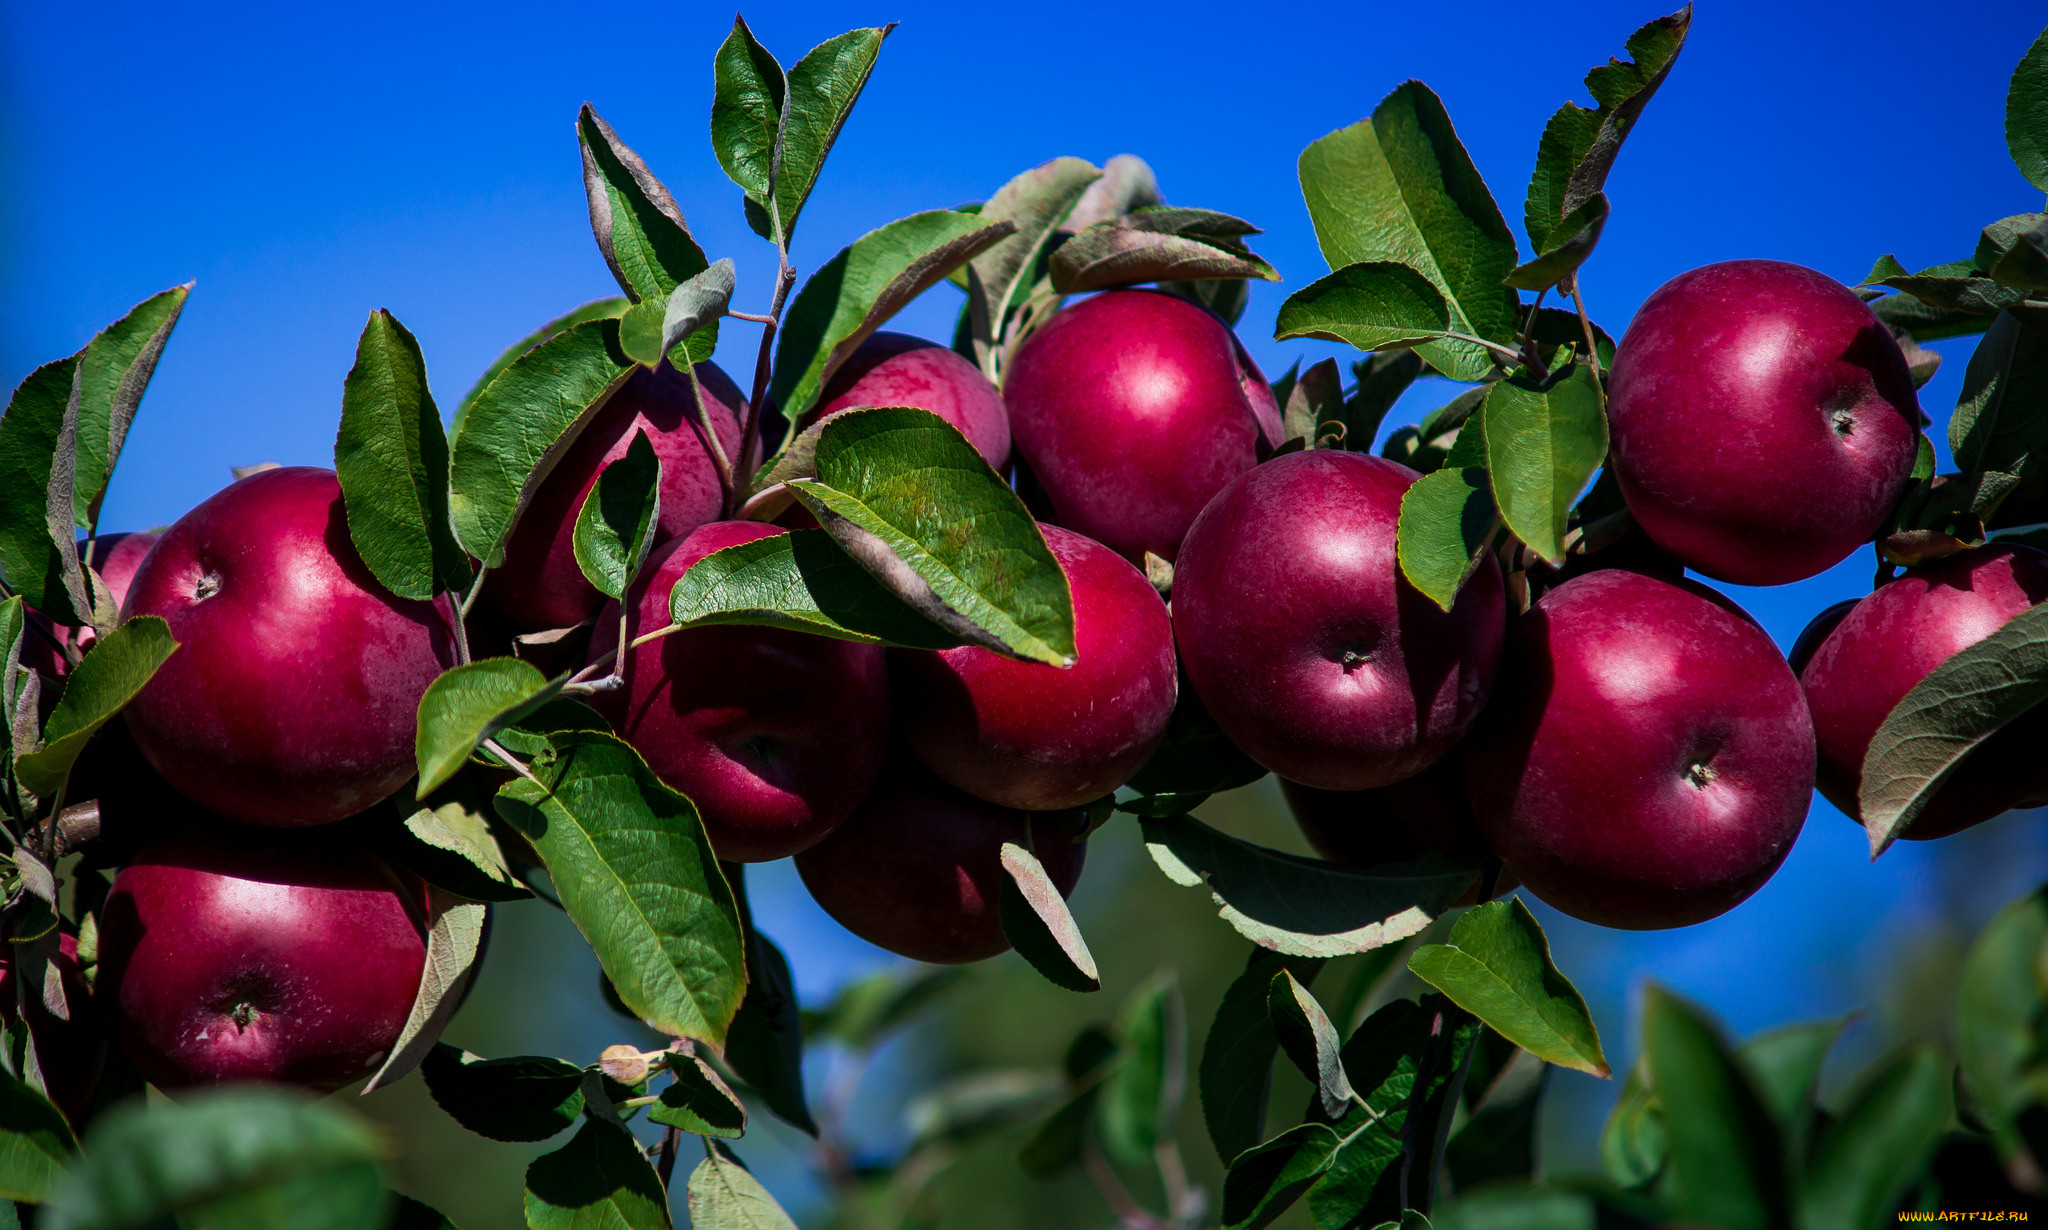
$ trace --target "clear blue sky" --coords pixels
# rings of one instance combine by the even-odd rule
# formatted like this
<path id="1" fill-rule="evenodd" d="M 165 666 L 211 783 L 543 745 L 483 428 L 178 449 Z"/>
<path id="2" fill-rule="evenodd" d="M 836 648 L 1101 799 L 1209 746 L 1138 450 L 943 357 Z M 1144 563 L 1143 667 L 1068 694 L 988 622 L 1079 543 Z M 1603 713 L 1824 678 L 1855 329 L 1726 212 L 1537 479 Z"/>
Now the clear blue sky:
<path id="1" fill-rule="evenodd" d="M 10 387 L 38 363 L 68 353 L 140 297 L 189 278 L 199 282 L 134 431 L 105 512 L 109 530 L 170 521 L 251 461 L 329 464 L 342 380 L 366 312 L 386 306 L 419 335 L 444 410 L 503 346 L 544 318 L 613 287 L 587 231 L 573 128 L 576 105 L 589 99 L 673 189 L 707 252 L 739 262 L 739 308 L 763 307 L 773 256 L 748 230 L 709 146 L 710 56 L 730 25 L 729 9 L 667 4 L 350 7 L 13 4 L 0 11 L 0 374 Z M 983 198 L 1013 173 L 1052 156 L 1138 153 L 1153 163 L 1169 201 L 1230 211 L 1267 228 L 1255 244 L 1287 281 L 1256 288 L 1242 334 L 1269 375 L 1339 348 L 1273 344 L 1270 323 L 1285 293 L 1324 272 L 1293 175 L 1303 145 L 1362 116 L 1404 77 L 1421 77 L 1440 93 L 1515 231 L 1537 134 L 1560 101 L 1586 98 L 1581 75 L 1663 5 L 1589 2 L 1565 10 L 1517 5 L 1296 4 L 1051 7 L 891 2 L 875 6 L 782 3 L 749 13 L 759 37 L 786 62 L 849 25 L 901 21 L 805 215 L 796 260 L 809 270 L 861 232 L 913 211 Z M 1732 256 L 1791 258 L 1852 282 L 1888 250 L 1912 267 L 1966 256 L 1982 223 L 2043 205 L 2009 163 L 2002 140 L 2004 82 L 2043 14 L 2010 1 L 1927 4 L 1712 0 L 1608 183 L 1615 213 L 1584 283 L 1596 316 L 1614 333 L 1653 287 L 1683 269 Z M 1974 842 L 1995 855 L 1998 883 L 1972 882 L 1954 851 L 1906 845 L 1870 867 L 1858 831 L 1820 801 L 1788 869 L 1743 911 L 1684 933 L 1622 938 L 1559 922 L 1559 951 L 1621 1041 L 1627 994 L 1644 968 L 1708 1000 L 1741 1030 L 1852 1005 L 1904 942 L 1957 916 L 1966 927 L 2048 867 L 2036 817 L 2012 817 Z M 1868 587 L 1867 556 L 1809 584 L 1739 597 L 1785 645 L 1815 609 Z M 864 954 L 817 923 L 795 937 L 807 986 L 835 977 Z M 900 318 L 909 330 L 946 337 L 958 297 L 942 286 Z M 1953 405 L 1967 341 L 1923 397 L 1938 422 Z M 727 329 L 729 368 L 751 363 L 751 328 Z M 1437 382 L 1403 403 L 1408 420 L 1451 393 Z"/>

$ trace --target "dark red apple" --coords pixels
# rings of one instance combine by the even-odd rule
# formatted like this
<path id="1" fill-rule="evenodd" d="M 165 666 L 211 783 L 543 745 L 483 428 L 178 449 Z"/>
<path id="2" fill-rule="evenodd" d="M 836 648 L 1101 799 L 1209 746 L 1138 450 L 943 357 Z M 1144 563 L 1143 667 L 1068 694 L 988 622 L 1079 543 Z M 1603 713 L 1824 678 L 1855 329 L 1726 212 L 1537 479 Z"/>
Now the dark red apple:
<path id="1" fill-rule="evenodd" d="M 1467 747 L 1470 796 L 1483 833 L 1524 884 L 1545 902 L 1575 917 L 1614 928 L 1649 929 L 1684 926 L 1718 916 L 1754 893 L 1780 866 L 1804 823 L 1813 779 L 1815 732 L 1797 681 L 1767 634 L 1731 602 L 1698 583 L 1606 569 L 1579 577 L 1549 592 L 1515 624 L 1492 701 Z"/>
<path id="2" fill-rule="evenodd" d="M 1282 795 L 1309 845 L 1324 859 L 1362 866 L 1414 860 L 1434 851 L 1482 875 L 1492 853 L 1470 808 L 1463 757 L 1455 750 L 1422 773 L 1387 787 L 1364 791 L 1326 791 L 1279 778 Z M 1495 881 L 1495 897 L 1512 890 L 1519 882 L 1504 869 Z M 1470 892 L 1456 904 L 1476 904 L 1481 886 L 1476 880 Z"/>
<path id="3" fill-rule="evenodd" d="M 515 625 L 528 632 L 573 626 L 595 615 L 605 597 L 586 581 L 574 556 L 573 534 L 576 517 L 604 467 L 624 457 L 637 435 L 644 430 L 663 469 L 656 545 L 686 534 L 722 514 L 722 495 L 713 461 L 695 420 L 689 377 L 665 362 L 659 369 L 639 368 L 596 414 L 539 485 L 506 545 L 503 563 L 486 580 L 486 595 Z M 746 405 L 744 394 L 714 363 L 695 365 L 709 417 L 728 458 L 736 460 Z"/>
<path id="4" fill-rule="evenodd" d="M 745 862 L 773 861 L 819 842 L 850 815 L 879 774 L 888 743 L 889 711 L 886 658 L 881 648 L 786 630 L 748 626 L 716 626 L 673 633 L 629 652 L 621 669 L 624 686 L 595 696 L 592 702 L 663 780 L 695 802 L 721 859 Z M 628 640 L 670 624 L 669 593 L 686 570 L 711 552 L 786 531 L 759 522 L 712 522 L 652 556 L 634 593 Z M 617 645 L 618 605 L 606 604 L 592 637 L 593 660 Z"/>
<path id="5" fill-rule="evenodd" d="M 1852 819 L 1861 819 L 1858 797 L 1865 755 L 1879 726 L 1910 689 L 1957 652 L 1984 639 L 2019 614 L 2048 599 L 2048 553 L 2024 546 L 1993 544 L 1908 571 L 1837 616 L 1835 626 L 1824 631 L 1799 672 L 1813 715 L 1819 750 L 1817 781 L 1822 794 Z M 2031 805 L 2048 791 L 2048 708 L 2036 708 L 1996 733 L 1963 762 L 1902 836 L 1914 840 L 1947 836 L 2017 806 Z"/>
<path id="6" fill-rule="evenodd" d="M 837 370 L 820 395 L 818 407 L 804 418 L 805 427 L 847 409 L 864 406 L 907 406 L 926 410 L 954 425 L 998 472 L 1008 467 L 1011 450 L 1011 429 L 1002 396 L 973 363 L 947 347 L 905 334 L 882 332 L 873 335 Z"/>
<path id="7" fill-rule="evenodd" d="M 922 760 L 950 784 L 986 801 L 1023 810 L 1054 810 L 1079 806 L 1112 792 L 1141 767 L 1159 745 L 1175 707 L 1177 680 L 1171 623 L 1156 590 L 1129 562 L 1098 543 L 1057 527 L 1043 526 L 1046 542 L 1067 577 L 1074 604 L 1077 663 L 1070 668 L 1020 662 L 973 645 L 939 652 L 899 650 L 891 654 L 901 735 Z"/>
<path id="8" fill-rule="evenodd" d="M 98 989 L 119 1044 L 148 1080 L 166 1090 L 237 1081 L 280 1081 L 330 1091 L 369 1075 L 385 1058 L 408 1018 L 425 961 L 423 891 L 363 846 L 322 833 L 265 832 L 217 822 L 185 827 L 145 848 L 119 872 L 103 913 Z"/>
<path id="9" fill-rule="evenodd" d="M 124 615 L 166 618 L 179 647 L 125 711 L 135 741 L 166 782 L 209 810 L 246 823 L 280 826 L 322 824 L 355 814 L 387 797 L 413 775 L 417 705 L 428 684 L 455 660 L 447 604 L 397 600 L 371 576 L 350 542 L 338 481 L 330 470 L 298 467 L 264 471 L 238 481 L 201 503 L 166 531 L 133 579 Z"/>
<path id="10" fill-rule="evenodd" d="M 1399 572 L 1395 536 L 1401 496 L 1419 475 L 1397 463 L 1355 452 L 1315 450 L 1276 458 L 1239 478 L 1218 494 L 1190 529 L 1174 576 L 1173 613 L 1176 640 L 1189 680 L 1222 731 L 1256 761 L 1291 780 L 1326 790 L 1362 790 L 1390 785 L 1426 769 L 1464 736 L 1486 701 L 1500 658 L 1506 614 L 1500 573 L 1488 556 L 1446 613 L 1409 584 Z"/>
<path id="11" fill-rule="evenodd" d="M 1140 562 L 1146 550 L 1173 561 L 1192 521 L 1218 491 L 1282 442 L 1279 411 L 1263 375 L 1221 318 L 1188 300 L 1156 291 L 1122 290 L 1100 294 L 1063 309 L 1019 348 L 1003 381 L 1016 448 L 1049 497 L 1059 523 Z"/>
<path id="12" fill-rule="evenodd" d="M 1656 543 L 1702 574 L 1740 584 L 1772 586 L 1824 572 L 1871 539 L 1907 485 L 1916 453 L 1921 414 L 1906 363 L 1893 336 L 1851 290 L 1815 270 L 1774 260 L 1737 260 L 1696 268 L 1665 283 L 1641 306 L 1617 349 L 1610 377 L 1611 462 L 1630 510 Z"/>
<path id="13" fill-rule="evenodd" d="M 84 979 L 78 958 L 76 935 L 67 931 L 60 938 L 56 964 L 66 1001 L 66 1018 L 58 1018 L 43 1005 L 40 986 L 19 986 L 13 972 L 15 944 L 0 949 L 0 1022 L 10 1025 L 26 1017 L 36 1046 L 46 1089 L 52 1100 L 76 1126 L 89 1108 L 102 1071 L 105 1055 L 105 1028 L 100 1009 Z"/>
<path id="14" fill-rule="evenodd" d="M 1010 949 L 997 912 L 1003 843 L 1029 844 L 1062 896 L 1070 894 L 1082 871 L 1086 841 L 1075 839 L 1085 820 L 1079 811 L 1029 814 L 989 804 L 950 787 L 910 756 L 898 754 L 850 820 L 829 838 L 796 857 L 795 864 L 813 899 L 836 921 L 862 939 L 905 957 L 936 964 L 960 964 L 994 956 Z"/>

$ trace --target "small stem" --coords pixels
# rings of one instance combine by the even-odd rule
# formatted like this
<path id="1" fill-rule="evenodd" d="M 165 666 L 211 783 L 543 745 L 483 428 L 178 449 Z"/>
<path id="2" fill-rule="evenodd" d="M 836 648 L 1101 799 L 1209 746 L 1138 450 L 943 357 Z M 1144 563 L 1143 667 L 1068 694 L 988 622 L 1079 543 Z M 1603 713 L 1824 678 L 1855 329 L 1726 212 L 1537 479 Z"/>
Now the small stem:
<path id="1" fill-rule="evenodd" d="M 671 1125 L 666 1128 L 660 1144 L 657 1166 L 658 1175 L 665 1192 L 669 1187 L 671 1182 L 680 1140 L 681 1131 L 679 1127 Z M 633 1099 L 628 1104 L 640 1103 L 642 1099 Z M 709 1146 L 707 1141 L 707 1156 Z M 659 1099 L 646 1099 L 652 1101 Z"/>
<path id="2" fill-rule="evenodd" d="M 1518 350 L 1475 336 L 1458 332 L 1446 331 L 1442 336 L 1447 339 L 1460 341 L 1480 346 L 1504 361 L 1510 366 L 1521 365 L 1523 361 L 1523 355 Z"/>
<path id="3" fill-rule="evenodd" d="M 1083 1146 L 1081 1160 L 1088 1177 L 1126 1230 L 1172 1230 L 1171 1223 L 1158 1218 L 1134 1199 L 1097 1149 L 1091 1143 Z"/>
<path id="4" fill-rule="evenodd" d="M 772 345 L 786 298 L 795 280 L 795 272 L 789 261 L 788 244 L 779 215 L 779 204 L 771 197 L 768 203 L 772 233 L 776 235 L 779 266 L 776 285 L 767 319 L 762 321 L 763 329 L 758 353 L 754 383 L 744 419 L 739 461 L 739 473 L 749 481 L 757 467 L 759 423 L 770 380 Z"/>
<path id="5" fill-rule="evenodd" d="M 479 566 L 468 593 L 464 596 L 458 608 L 458 617 L 466 620 L 481 592 L 488 569 L 488 566 Z"/>
<path id="6" fill-rule="evenodd" d="M 628 645 L 628 649 L 636 649 L 646 644 L 674 633 L 684 630 L 684 625 L 676 623 L 671 623 L 661 628 L 634 638 Z"/>
<path id="7" fill-rule="evenodd" d="M 1594 376 L 1603 413 L 1606 405 L 1603 375 L 1595 334 L 1587 310 L 1584 305 L 1582 292 L 1575 273 L 1568 279 L 1569 287 L 1562 281 L 1558 288 L 1571 298 L 1581 325 L 1586 351 L 1587 360 Z"/>
<path id="8" fill-rule="evenodd" d="M 565 683 L 565 689 L 583 684 L 590 680 L 594 673 L 604 669 L 618 657 L 618 650 L 615 648 L 609 652 L 580 670 Z"/>
<path id="9" fill-rule="evenodd" d="M 775 318 L 771 316 L 763 315 L 728 309 L 724 314 L 728 317 L 765 325 L 776 323 Z"/>
<path id="10" fill-rule="evenodd" d="M 459 665 L 472 662 L 472 654 L 466 633 L 465 622 L 460 613 L 459 605 L 451 600 L 451 610 L 454 614 L 451 625 Z"/>
<path id="11" fill-rule="evenodd" d="M 734 474 L 732 465 L 709 417 L 701 385 L 695 370 L 695 364 L 686 362 L 684 367 L 691 389 L 696 422 L 703 436 L 720 484 L 721 494 L 721 516 L 730 518 L 734 504 Z"/>
<path id="12" fill-rule="evenodd" d="M 480 746 L 500 761 L 508 768 L 545 790 L 546 788 L 524 763 L 516 758 L 493 739 L 487 738 L 482 740 Z"/>
<path id="13" fill-rule="evenodd" d="M 1189 1216 L 1193 1205 L 1192 1194 L 1185 1166 L 1175 1142 L 1171 1137 L 1160 1139 L 1155 1148 L 1154 1162 L 1160 1174 L 1166 1197 L 1169 1217 L 1177 1221 Z"/>
<path id="14" fill-rule="evenodd" d="M 1535 325 L 1543 299 L 1547 294 L 1548 287 L 1538 291 L 1537 299 L 1531 304 L 1525 323 L 1525 327 L 1519 345 L 1520 350 L 1526 355 L 1533 354 L 1533 336 Z"/>

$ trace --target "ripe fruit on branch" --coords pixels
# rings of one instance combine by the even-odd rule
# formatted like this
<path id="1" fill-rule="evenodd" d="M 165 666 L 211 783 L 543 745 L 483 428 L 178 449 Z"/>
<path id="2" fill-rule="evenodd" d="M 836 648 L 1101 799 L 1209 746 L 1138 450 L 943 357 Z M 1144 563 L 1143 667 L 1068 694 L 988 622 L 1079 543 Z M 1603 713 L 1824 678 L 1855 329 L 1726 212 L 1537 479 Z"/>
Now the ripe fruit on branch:
<path id="1" fill-rule="evenodd" d="M 1803 694 L 1769 637 L 1731 602 L 1699 584 L 1608 569 L 1579 577 L 1547 593 L 1514 627 L 1493 699 L 1467 747 L 1470 793 L 1482 830 L 1506 864 L 1540 899 L 1580 919 L 1615 928 L 1649 929 L 1690 925 L 1719 915 L 1753 894 L 1782 863 L 1804 823 L 1813 781 L 1814 735 Z"/>
<path id="2" fill-rule="evenodd" d="M 1426 769 L 1463 737 L 1486 701 L 1501 654 L 1506 612 L 1499 570 L 1489 555 L 1446 613 L 1407 583 L 1398 568 L 1395 533 L 1402 494 L 1419 476 L 1400 464 L 1352 452 L 1317 450 L 1277 458 L 1245 474 L 1220 493 L 1191 527 L 1174 577 L 1173 608 L 1176 641 L 1190 682 L 1224 733 L 1255 760 L 1288 779 L 1326 790 L 1364 790 L 1389 785 Z"/>
<path id="3" fill-rule="evenodd" d="M 673 633 L 629 651 L 621 667 L 623 686 L 594 696 L 592 703 L 643 756 L 656 775 L 695 802 L 720 858 L 742 862 L 772 861 L 811 847 L 847 819 L 879 774 L 889 739 L 887 661 L 882 648 L 786 630 L 749 626 L 714 626 Z M 668 597 L 684 571 L 713 551 L 785 532 L 757 522 L 733 521 L 705 525 L 652 556 L 633 594 L 628 640 L 670 624 Z M 593 632 L 591 654 L 601 658 L 617 644 L 618 604 L 607 603 Z"/>
<path id="4" fill-rule="evenodd" d="M 1011 452 L 1011 428 L 1002 396 L 974 364 L 950 349 L 924 339 L 899 333 L 878 332 L 865 341 L 834 375 L 820 394 L 818 407 L 804 418 L 804 428 L 844 410 L 865 406 L 905 406 L 927 410 L 955 426 L 999 473 L 1008 466 Z"/>
<path id="5" fill-rule="evenodd" d="M 1122 785 L 1155 751 L 1173 714 L 1178 685 L 1172 631 L 1166 608 L 1153 587 L 1130 563 L 1100 544 L 1058 527 L 1043 526 L 1046 542 L 1067 577 L 1074 604 L 1077 664 L 1067 669 L 1016 661 L 972 645 L 939 652 L 900 650 L 891 653 L 902 738 L 946 782 L 988 802 L 1025 810 L 1054 810 L 1085 805 Z"/>
<path id="6" fill-rule="evenodd" d="M 2048 599 L 2048 554 L 2030 547 L 1993 544 L 1908 571 L 1843 612 L 1825 611 L 1815 624 L 1834 616 L 1833 628 L 1811 629 L 1800 640 L 1813 642 L 1808 659 L 1797 663 L 1812 712 L 1819 750 L 1817 781 L 1821 793 L 1852 819 L 1862 818 L 1858 801 L 1865 755 L 1880 724 L 1911 688 L 1957 652 L 1985 638 L 2025 610 Z M 1992 736 L 1960 765 L 1902 837 L 1926 840 L 1950 835 L 2012 808 L 2048 800 L 2048 708 L 2035 708 Z"/>
<path id="7" fill-rule="evenodd" d="M 117 1040 L 149 1081 L 166 1090 L 241 1080 L 281 1081 L 330 1091 L 371 1074 L 387 1055 L 407 1020 L 425 961 L 422 888 L 359 844 L 320 833 L 263 832 L 216 822 L 187 825 L 145 848 L 118 874 L 103 913 L 98 987 Z"/>
<path id="8" fill-rule="evenodd" d="M 14 971 L 19 946 L 9 943 L 0 954 L 0 1022 L 10 1026 L 25 1017 L 33 1036 L 48 1095 L 76 1126 L 90 1106 L 103 1069 L 106 1042 L 104 1018 L 84 979 L 78 958 L 76 935 L 68 931 L 61 935 L 56 963 L 65 999 L 68 1020 L 54 1016 L 44 1004 L 39 986 L 18 987 Z M 28 1006 L 25 1013 L 17 1006 L 25 995 Z"/>
<path id="9" fill-rule="evenodd" d="M 906 754 L 893 755 L 881 779 L 846 824 L 825 841 L 797 856 L 795 864 L 813 899 L 835 920 L 858 937 L 905 957 L 937 964 L 958 964 L 992 957 L 1010 949 L 998 915 L 998 894 L 1005 875 L 999 856 L 1003 843 L 1029 844 L 1055 886 L 1067 897 L 1079 879 L 1085 858 L 1085 841 L 1073 840 L 1085 821 L 1080 811 L 1030 815 L 983 802 L 947 785 Z"/>
<path id="10" fill-rule="evenodd" d="M 1418 859 L 1432 850 L 1483 875 L 1491 852 L 1471 810 L 1466 784 L 1466 771 L 1462 756 L 1455 751 L 1421 773 L 1390 786 L 1364 791 L 1327 791 L 1280 779 L 1280 789 L 1290 811 L 1314 851 L 1325 859 L 1362 866 Z M 1496 881 L 1494 897 L 1511 891 L 1519 882 L 1504 868 Z M 1457 904 L 1476 904 L 1483 885 L 1477 882 Z"/>
<path id="11" fill-rule="evenodd" d="M 1282 442 L 1280 412 L 1262 373 L 1220 318 L 1188 300 L 1156 291 L 1124 290 L 1103 293 L 1062 310 L 1017 350 L 1003 384 L 1016 446 L 1051 500 L 1058 522 L 1140 563 L 1146 550 L 1173 561 L 1189 526 L 1215 493 Z"/>
<path id="12" fill-rule="evenodd" d="M 538 486 L 506 545 L 504 562 L 486 580 L 486 595 L 514 624 L 527 632 L 569 627 L 592 617 L 605 599 L 588 581 L 575 560 L 573 541 L 575 519 L 603 469 L 626 454 L 636 436 L 644 429 L 661 465 L 660 515 L 655 537 L 658 546 L 722 515 L 722 494 L 712 456 L 697 426 L 688 376 L 665 362 L 659 369 L 638 368 L 594 416 Z M 744 395 L 715 363 L 695 364 L 708 416 L 728 458 L 736 458 L 746 404 Z"/>
<path id="13" fill-rule="evenodd" d="M 1782 584 L 1825 572 L 1871 538 L 1908 484 L 1916 453 L 1920 411 L 1900 346 L 1867 306 L 1849 288 L 1811 269 L 1778 261 L 1740 260 L 1709 265 L 1677 276 L 1653 293 L 1638 312 L 1616 352 L 1610 379 L 1611 464 L 1634 517 L 1658 544 L 1700 573 L 1748 586 Z"/>
<path id="14" fill-rule="evenodd" d="M 124 616 L 153 615 L 165 618 L 179 647 L 125 711 L 131 731 L 147 759 L 174 788 L 211 811 L 248 823 L 278 826 L 320 825 L 360 812 L 391 794 L 413 774 L 417 705 L 429 682 L 455 661 L 448 604 L 397 600 L 372 577 L 350 541 L 338 481 L 330 470 L 296 467 L 265 471 L 237 481 L 191 510 L 164 534 L 133 579 Z"/>

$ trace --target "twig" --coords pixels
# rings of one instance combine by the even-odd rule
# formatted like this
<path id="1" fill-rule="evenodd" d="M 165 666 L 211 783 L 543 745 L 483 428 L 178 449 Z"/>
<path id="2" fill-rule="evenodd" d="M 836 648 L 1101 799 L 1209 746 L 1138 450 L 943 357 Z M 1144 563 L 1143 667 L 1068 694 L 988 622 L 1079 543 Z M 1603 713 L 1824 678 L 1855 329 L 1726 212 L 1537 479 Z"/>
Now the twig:
<path id="1" fill-rule="evenodd" d="M 723 314 L 728 317 L 765 325 L 777 323 L 774 317 L 729 309 Z"/>
<path id="2" fill-rule="evenodd" d="M 1137 1202 L 1091 1142 L 1083 1147 L 1081 1161 L 1088 1176 L 1125 1230 L 1174 1230 L 1171 1223 L 1159 1218 Z"/>
<path id="3" fill-rule="evenodd" d="M 499 760 L 506 766 L 544 790 L 546 788 L 524 763 L 516 758 L 493 739 L 485 738 L 480 743 L 481 747 Z"/>
<path id="4" fill-rule="evenodd" d="M 1186 1169 L 1175 1141 L 1170 1136 L 1160 1139 L 1155 1148 L 1154 1162 L 1160 1174 L 1166 1197 L 1169 1215 L 1174 1221 L 1184 1221 L 1191 1217 L 1195 1203 L 1194 1193 L 1188 1181 Z"/>

